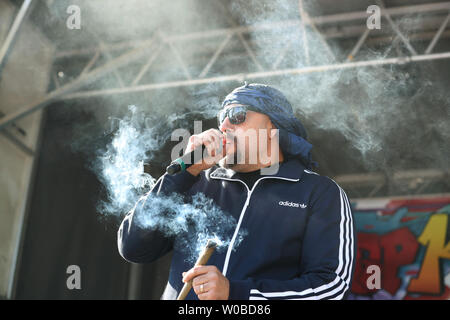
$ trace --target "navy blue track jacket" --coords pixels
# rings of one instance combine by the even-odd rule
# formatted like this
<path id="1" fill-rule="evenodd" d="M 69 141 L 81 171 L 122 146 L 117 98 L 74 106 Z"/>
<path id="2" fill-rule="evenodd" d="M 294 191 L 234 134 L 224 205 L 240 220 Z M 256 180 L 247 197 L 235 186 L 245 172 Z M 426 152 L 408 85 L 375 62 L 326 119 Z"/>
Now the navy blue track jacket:
<path id="1" fill-rule="evenodd" d="M 223 210 L 231 214 L 238 221 L 228 250 L 216 251 L 209 260 L 208 265 L 215 265 L 230 282 L 230 299 L 343 299 L 350 289 L 355 257 L 355 238 L 353 218 L 351 208 L 345 192 L 332 180 L 305 169 L 301 162 L 294 158 L 280 164 L 277 174 L 261 176 L 250 190 L 244 182 L 236 178 L 236 173 L 232 170 L 215 166 L 203 172 L 196 177 L 185 171 L 173 176 L 163 175 L 149 193 L 140 201 L 145 201 L 147 196 L 157 196 L 161 192 L 168 193 L 175 192 L 191 196 L 201 191 L 210 198 Z M 120 254 L 127 260 L 135 263 L 152 262 L 173 249 L 173 241 L 165 237 L 156 230 L 150 231 L 140 229 L 133 220 L 134 215 L 139 214 L 139 209 L 143 206 L 136 206 L 124 219 L 118 233 L 118 246 Z M 181 273 L 193 267 L 187 263 L 185 253 L 174 250 L 168 283 L 162 299 L 175 299 L 183 286 Z M 248 232 L 239 245 L 232 251 L 233 245 L 240 228 L 244 228 Z M 186 299 L 198 299 L 192 289 Z"/>

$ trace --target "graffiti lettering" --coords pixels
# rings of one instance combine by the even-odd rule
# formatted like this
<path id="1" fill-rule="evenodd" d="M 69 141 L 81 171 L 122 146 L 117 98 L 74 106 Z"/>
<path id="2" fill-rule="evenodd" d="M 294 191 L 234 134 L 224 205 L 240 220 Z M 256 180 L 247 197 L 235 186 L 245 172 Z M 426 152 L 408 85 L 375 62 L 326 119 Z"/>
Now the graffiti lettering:
<path id="1" fill-rule="evenodd" d="M 365 272 L 370 265 L 379 264 L 381 257 L 381 248 L 379 242 L 379 237 L 377 234 L 363 233 L 358 233 L 357 237 L 358 241 L 357 254 L 357 258 L 355 259 L 359 262 L 355 266 L 354 277 L 352 287 L 352 292 L 359 294 L 365 294 L 373 292 L 366 284 L 368 279 L 368 274 Z"/>
<path id="2" fill-rule="evenodd" d="M 427 251 L 417 279 L 411 279 L 408 289 L 409 292 L 416 292 L 432 294 L 437 294 L 441 293 L 442 289 L 441 273 L 439 265 L 440 261 L 439 260 L 443 258 L 450 259 L 450 241 L 446 246 L 446 236 L 448 225 L 448 214 L 434 214 L 429 220 L 418 240 L 422 245 L 427 246 Z"/>
<path id="3" fill-rule="evenodd" d="M 384 251 L 384 260 L 382 266 L 382 276 L 383 274 L 382 285 L 383 289 L 387 291 L 391 294 L 395 294 L 401 284 L 401 279 L 398 275 L 398 271 L 399 267 L 409 264 L 414 262 L 419 246 L 414 234 L 406 227 L 395 230 L 381 237 L 381 245 Z"/>
<path id="4" fill-rule="evenodd" d="M 398 275 L 398 270 L 401 266 L 412 263 L 414 261 L 419 245 L 411 231 L 406 226 L 381 236 L 376 234 L 366 233 L 358 233 L 358 237 L 357 264 L 355 270 L 352 291 L 357 294 L 366 294 L 375 292 L 377 288 L 368 287 L 369 276 L 366 271 L 370 265 L 376 265 L 380 266 L 381 272 L 381 285 L 383 289 L 394 295 L 401 285 L 401 280 Z"/>

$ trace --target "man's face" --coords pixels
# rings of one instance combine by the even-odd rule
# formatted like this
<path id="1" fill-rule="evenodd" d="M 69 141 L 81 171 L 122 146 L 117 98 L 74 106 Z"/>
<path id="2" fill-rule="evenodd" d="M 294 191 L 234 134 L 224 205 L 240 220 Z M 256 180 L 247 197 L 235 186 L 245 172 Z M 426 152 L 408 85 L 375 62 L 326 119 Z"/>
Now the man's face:
<path id="1" fill-rule="evenodd" d="M 218 129 L 226 136 L 226 156 L 219 163 L 220 166 L 243 172 L 248 171 L 263 162 L 264 155 L 270 155 L 271 129 L 276 129 L 267 115 L 253 111 L 247 110 L 246 114 L 245 121 L 239 124 L 232 124 L 227 116 Z M 237 104 L 230 104 L 223 109 L 226 110 L 243 105 Z"/>

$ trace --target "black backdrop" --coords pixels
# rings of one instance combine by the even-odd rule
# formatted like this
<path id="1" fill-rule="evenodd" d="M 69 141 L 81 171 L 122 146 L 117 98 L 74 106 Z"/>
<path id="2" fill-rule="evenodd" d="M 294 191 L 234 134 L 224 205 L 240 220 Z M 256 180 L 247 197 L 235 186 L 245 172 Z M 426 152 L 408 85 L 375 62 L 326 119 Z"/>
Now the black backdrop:
<path id="1" fill-rule="evenodd" d="M 15 298 L 20 299 L 124 299 L 128 297 L 130 270 L 130 264 L 121 258 L 117 250 L 116 235 L 120 219 L 102 217 L 96 210 L 97 201 L 104 196 L 104 189 L 97 177 L 89 168 L 89 156 L 81 152 L 74 151 L 73 144 L 76 135 L 75 124 L 85 124 L 93 122 L 92 116 L 87 112 L 79 109 L 75 104 L 60 104 L 48 106 L 42 137 L 42 143 L 38 160 L 30 207 L 27 215 L 23 246 L 18 272 Z M 142 266 L 141 289 L 137 296 L 143 299 L 159 299 L 166 281 L 170 256 L 166 256 L 158 261 Z M 65 282 L 69 276 L 66 272 L 68 265 L 78 265 L 81 270 L 81 290 L 68 290 Z M 94 141 L 102 134 L 93 130 L 92 135 Z M 107 143 L 106 136 L 104 141 L 95 141 L 100 145 Z"/>

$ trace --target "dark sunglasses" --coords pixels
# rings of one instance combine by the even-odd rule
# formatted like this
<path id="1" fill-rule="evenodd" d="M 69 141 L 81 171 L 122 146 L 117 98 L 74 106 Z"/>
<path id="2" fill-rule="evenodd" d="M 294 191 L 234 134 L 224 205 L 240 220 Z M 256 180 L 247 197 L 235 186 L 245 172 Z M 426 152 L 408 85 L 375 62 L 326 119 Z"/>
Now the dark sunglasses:
<path id="1" fill-rule="evenodd" d="M 245 105 L 247 106 L 238 106 L 230 108 L 225 110 L 221 110 L 218 114 L 217 119 L 218 117 L 218 127 L 220 127 L 223 123 L 228 116 L 228 118 L 231 124 L 235 125 L 243 123 L 246 119 L 246 115 L 248 110 L 252 111 L 259 112 L 255 107 L 249 106 Z"/>

